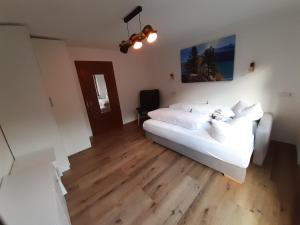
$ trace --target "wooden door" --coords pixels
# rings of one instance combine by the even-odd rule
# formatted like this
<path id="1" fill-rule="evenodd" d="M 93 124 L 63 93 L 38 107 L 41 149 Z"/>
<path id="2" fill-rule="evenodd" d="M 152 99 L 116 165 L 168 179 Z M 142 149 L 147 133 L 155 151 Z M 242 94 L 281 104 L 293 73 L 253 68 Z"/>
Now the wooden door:
<path id="1" fill-rule="evenodd" d="M 122 120 L 120 107 L 117 89 L 114 74 L 112 62 L 88 61 L 75 61 L 75 63 L 82 91 L 88 115 L 92 130 L 94 135 L 105 132 L 110 129 L 122 126 Z"/>

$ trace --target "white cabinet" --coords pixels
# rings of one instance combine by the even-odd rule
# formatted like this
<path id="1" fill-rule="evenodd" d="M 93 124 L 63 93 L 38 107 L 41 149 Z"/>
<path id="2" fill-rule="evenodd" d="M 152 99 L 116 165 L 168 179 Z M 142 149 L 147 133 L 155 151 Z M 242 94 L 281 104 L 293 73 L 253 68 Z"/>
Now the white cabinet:
<path id="1" fill-rule="evenodd" d="M 5 223 L 9 225 L 71 225 L 65 199 L 62 191 L 59 177 L 56 174 L 56 169 L 54 168 L 52 163 L 55 159 L 53 150 L 48 150 L 42 152 L 32 153 L 24 157 L 16 158 L 11 174 L 3 179 L 2 185 L 0 191 L 0 213 Z"/>
<path id="2" fill-rule="evenodd" d="M 63 41 L 32 38 L 31 40 L 36 54 L 38 63 L 41 70 L 41 75 L 44 87 L 49 97 L 51 97 L 53 105 L 52 109 L 67 153 L 71 155 L 91 147 L 90 138 L 92 135 L 88 119 L 85 119 L 85 107 L 83 104 L 83 98 L 81 95 L 81 90 L 75 79 L 75 74 L 77 77 L 76 69 L 74 64 L 69 57 L 65 43 Z"/>
<path id="3" fill-rule="evenodd" d="M 0 25 L 0 100 L 1 104 L 0 111 L 0 120 L 4 133 L 13 155 L 15 158 L 10 175 L 3 177 L 0 189 L 0 215 L 7 225 L 70 225 L 67 207 L 63 194 L 65 190 L 56 171 L 57 167 L 61 173 L 69 168 L 69 162 L 66 154 L 64 145 L 50 105 L 49 100 L 43 85 L 39 67 L 32 45 L 29 32 L 25 26 Z M 8 147 L 4 138 L 0 135 L 0 170 L 1 176 L 7 174 L 12 164 L 13 158 L 8 152 Z"/>
<path id="4" fill-rule="evenodd" d="M 0 25 L 0 103 L 1 101 L 0 113 L 1 125 L 13 153 L 15 157 L 22 156 L 32 152 L 40 151 L 51 148 L 55 149 L 56 159 L 56 163 L 60 170 L 65 172 L 69 167 L 69 163 L 61 137 L 49 103 L 49 100 L 42 82 L 40 71 L 32 45 L 29 32 L 24 26 Z"/>

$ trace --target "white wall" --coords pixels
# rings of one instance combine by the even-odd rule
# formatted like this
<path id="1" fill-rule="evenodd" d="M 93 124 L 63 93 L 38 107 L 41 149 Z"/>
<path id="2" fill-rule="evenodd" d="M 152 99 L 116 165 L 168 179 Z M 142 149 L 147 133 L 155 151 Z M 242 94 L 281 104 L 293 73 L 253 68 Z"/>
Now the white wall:
<path id="1" fill-rule="evenodd" d="M 82 95 L 74 77 L 76 70 L 74 65 L 71 61 L 64 42 L 63 41 L 39 39 L 36 38 L 32 39 L 34 48 L 40 68 L 44 87 L 46 88 L 47 94 L 51 97 L 53 104 L 53 109 L 54 116 L 58 125 L 61 136 L 68 155 L 71 155 L 85 149 L 91 147 L 90 139 L 91 133 L 91 128 L 85 116 L 85 109 L 81 104 Z"/>
<path id="2" fill-rule="evenodd" d="M 2 25 L 0 28 L 0 77 L 0 122 L 6 137 L 15 157 L 21 156 L 31 152 L 54 148 L 57 159 L 57 163 L 61 170 L 65 170 L 69 167 L 69 163 L 58 130 L 56 123 L 51 111 L 50 105 L 41 80 L 39 68 L 37 63 L 28 31 L 25 27 L 19 26 L 8 26 Z"/>
<path id="3" fill-rule="evenodd" d="M 0 184 L 3 177 L 8 174 L 9 174 L 11 168 L 14 160 L 9 148 L 9 147 L 6 142 L 4 135 L 0 128 Z"/>
<path id="4" fill-rule="evenodd" d="M 127 123 L 132 121 L 136 119 L 136 113 L 135 109 L 139 104 L 139 91 L 143 89 L 151 88 L 155 88 L 153 77 L 155 75 L 148 68 L 145 59 L 142 54 L 134 54 L 130 53 L 125 55 L 117 51 L 86 48 L 74 47 L 68 47 L 69 52 L 73 60 L 102 61 L 112 61 L 113 64 L 116 82 L 118 92 L 122 115 L 123 123 Z M 79 83 L 77 74 L 74 74 L 78 83 Z M 85 107 L 83 101 L 82 103 L 82 107 Z"/>
<path id="5" fill-rule="evenodd" d="M 167 46 L 161 46 L 153 50 L 148 56 L 149 68 L 154 68 L 153 74 L 156 74 L 156 83 L 159 87 L 162 93 L 162 103 L 166 106 L 172 103 L 179 102 L 202 102 L 208 100 L 210 103 L 231 106 L 241 99 L 250 103 L 261 102 L 265 111 L 271 112 L 275 115 L 275 120 L 273 132 L 273 138 L 282 141 L 293 143 L 297 143 L 297 138 L 299 124 L 300 104 L 300 71 L 299 67 L 300 63 L 300 20 L 299 16 L 293 15 L 281 15 L 277 16 L 271 16 L 264 19 L 225 28 L 210 34 L 199 37 L 188 36 L 186 41 L 178 41 L 178 43 Z M 193 83 L 187 84 L 181 83 L 180 72 L 180 49 L 188 47 L 232 34 L 237 34 L 234 81 L 228 82 L 219 82 Z M 249 64 L 253 59 L 256 63 L 257 67 L 254 73 L 248 73 Z M 169 73 L 175 73 L 175 80 L 170 80 Z M 286 97 L 286 92 L 292 93 L 291 97 Z"/>

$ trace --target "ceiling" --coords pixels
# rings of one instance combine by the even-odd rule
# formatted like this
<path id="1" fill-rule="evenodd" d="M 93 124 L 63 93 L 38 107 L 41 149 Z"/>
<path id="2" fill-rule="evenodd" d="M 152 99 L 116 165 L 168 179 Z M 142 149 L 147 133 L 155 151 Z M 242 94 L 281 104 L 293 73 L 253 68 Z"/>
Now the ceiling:
<path id="1" fill-rule="evenodd" d="M 187 35 L 206 33 L 221 27 L 258 17 L 266 14 L 300 6 L 300 0 L 143 0 L 145 1 L 137 0 L 0 0 L 0 23 L 19 23 L 28 25 L 29 29 L 33 35 L 57 38 L 66 40 L 69 45 L 74 45 L 105 48 L 106 49 L 117 49 L 119 42 L 123 39 L 127 39 L 127 35 L 126 26 L 121 19 L 136 6 L 139 5 L 143 6 L 143 11 L 141 17 L 143 25 L 151 24 L 158 30 L 160 42 L 169 42 L 177 40 Z M 130 33 L 138 31 L 138 22 L 136 18 L 129 23 Z"/>

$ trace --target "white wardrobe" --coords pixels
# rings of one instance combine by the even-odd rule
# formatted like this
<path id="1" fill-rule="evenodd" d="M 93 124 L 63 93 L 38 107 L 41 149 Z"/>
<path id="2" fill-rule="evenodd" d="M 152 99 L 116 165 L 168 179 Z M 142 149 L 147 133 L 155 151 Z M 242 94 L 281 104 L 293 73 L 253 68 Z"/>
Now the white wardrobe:
<path id="1" fill-rule="evenodd" d="M 7 225 L 69 225 L 70 222 L 65 200 L 63 196 L 65 190 L 60 180 L 60 174 L 69 169 L 69 163 L 65 146 L 52 109 L 48 97 L 43 81 L 28 29 L 23 26 L 0 25 L 0 124 L 3 131 L 0 132 L 0 173 L 1 177 L 0 194 L 0 216 Z"/>
<path id="2" fill-rule="evenodd" d="M 40 74 L 40 70 L 37 61 L 32 45 L 29 33 L 26 27 L 20 26 L 0 25 L 0 101 L 1 105 L 0 110 L 0 123 L 14 156 L 19 157 L 33 152 L 47 150 L 53 148 L 55 152 L 57 166 L 61 172 L 69 169 L 69 163 L 55 119 L 53 115 L 49 101 L 44 88 Z"/>
<path id="3" fill-rule="evenodd" d="M 0 100 L 1 104 L 0 113 L 0 122 L 13 150 L 15 156 L 17 156 L 54 147 L 57 157 L 58 166 L 63 172 L 69 168 L 69 164 L 66 157 L 91 147 L 90 138 L 92 135 L 80 88 L 74 63 L 71 60 L 64 41 L 34 38 L 30 38 L 30 35 L 26 27 L 20 26 L 10 26 L 0 25 L 0 45 L 1 49 L 0 54 Z"/>
<path id="4" fill-rule="evenodd" d="M 92 135 L 79 85 L 74 63 L 70 59 L 67 49 L 63 41 L 32 38 L 27 27 L 14 25 L 0 25 L 0 127 L 0 176 L 1 180 L 0 189 L 0 215 L 8 225 L 69 225 L 70 221 L 64 197 L 65 190 L 59 176 L 70 167 L 68 156 L 91 147 L 90 136 Z"/>
<path id="5" fill-rule="evenodd" d="M 33 46 L 41 72 L 41 75 L 47 95 L 51 98 L 53 106 L 52 108 L 62 139 L 65 148 L 68 155 L 72 155 L 90 147 L 91 147 L 90 138 L 92 134 L 87 115 L 83 98 L 80 87 L 74 62 L 71 61 L 66 45 L 64 41 L 58 40 L 41 39 L 37 38 L 30 38 Z"/>

